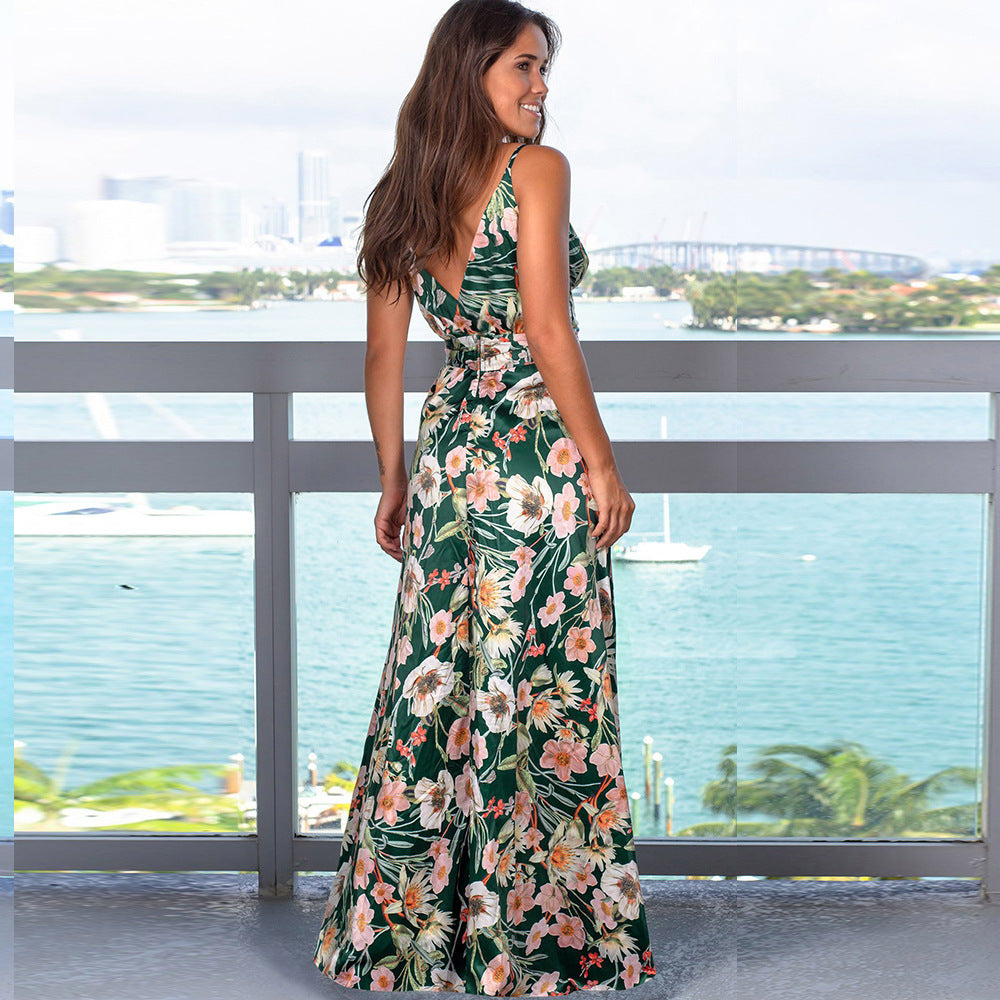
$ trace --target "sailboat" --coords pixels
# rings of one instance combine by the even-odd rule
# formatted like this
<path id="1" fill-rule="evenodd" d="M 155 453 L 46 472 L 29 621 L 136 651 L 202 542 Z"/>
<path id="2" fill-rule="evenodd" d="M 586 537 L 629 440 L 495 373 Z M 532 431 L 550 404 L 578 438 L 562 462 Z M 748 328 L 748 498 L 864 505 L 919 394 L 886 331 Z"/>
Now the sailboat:
<path id="1" fill-rule="evenodd" d="M 254 516 L 252 511 L 235 509 L 207 510 L 191 504 L 176 505 L 170 508 L 153 508 L 145 494 L 136 492 L 122 497 L 31 493 L 15 495 L 14 535 L 30 536 L 162 536 L 245 537 L 254 535 Z M 120 439 L 120 433 L 105 393 L 85 393 L 86 404 L 102 439 Z M 79 339 L 80 333 L 73 328 L 56 331 L 61 339 Z M 196 436 L 195 430 L 184 422 L 185 429 L 190 436 Z"/>
<path id="2" fill-rule="evenodd" d="M 665 493 L 663 497 L 663 540 L 645 540 L 626 545 L 615 545 L 612 551 L 623 561 L 685 563 L 701 561 L 712 545 L 692 545 L 671 540 L 670 531 L 669 495 Z M 661 438 L 667 440 L 667 419 L 665 415 L 661 417 Z"/>

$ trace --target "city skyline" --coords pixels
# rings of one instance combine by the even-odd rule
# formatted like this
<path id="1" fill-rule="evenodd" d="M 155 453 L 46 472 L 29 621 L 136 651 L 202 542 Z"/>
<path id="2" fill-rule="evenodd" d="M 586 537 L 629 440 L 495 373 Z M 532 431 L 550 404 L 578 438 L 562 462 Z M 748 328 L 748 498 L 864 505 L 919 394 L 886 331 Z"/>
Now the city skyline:
<path id="1" fill-rule="evenodd" d="M 835 11 L 801 11 L 787 0 L 746 11 L 727 0 L 689 11 L 636 2 L 617 8 L 619 19 L 592 30 L 597 3 L 556 1 L 543 6 L 563 30 L 564 47 L 554 62 L 548 101 L 553 117 L 544 141 L 565 151 L 573 167 L 572 216 L 576 230 L 605 244 L 682 238 L 856 247 L 933 257 L 1000 257 L 1000 185 L 994 173 L 1000 139 L 988 127 L 999 100 L 986 25 L 998 12 L 959 2 L 943 24 L 930 2 L 840 5 Z M 17 219 L 25 225 L 52 225 L 69 201 L 97 197 L 100 174 L 193 176 L 238 185 L 252 202 L 296 204 L 296 162 L 300 149 L 329 149 L 332 191 L 345 213 L 358 209 L 391 155 L 396 113 L 422 59 L 427 36 L 447 4 L 408 6 L 398 29 L 389 15 L 403 4 L 386 1 L 376 15 L 301 0 L 283 9 L 293 17 L 272 25 L 265 6 L 219 0 L 209 9 L 180 0 L 164 22 L 154 9 L 97 0 L 82 10 L 61 0 L 46 0 L 18 11 L 14 73 L 17 80 L 17 185 Z M 374 73 L 370 57 L 375 28 L 381 59 Z"/>

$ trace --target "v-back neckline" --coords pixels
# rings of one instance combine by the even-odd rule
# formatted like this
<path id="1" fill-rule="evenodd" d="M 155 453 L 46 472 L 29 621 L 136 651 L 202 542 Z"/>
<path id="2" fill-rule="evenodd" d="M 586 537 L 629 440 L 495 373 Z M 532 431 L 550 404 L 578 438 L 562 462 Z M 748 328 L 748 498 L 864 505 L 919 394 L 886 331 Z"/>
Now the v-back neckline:
<path id="1" fill-rule="evenodd" d="M 458 295 L 453 294 L 425 268 L 420 268 L 420 273 L 427 277 L 457 305 L 461 303 L 461 298 L 464 293 L 470 265 L 474 260 L 477 248 L 476 243 L 480 228 L 483 224 L 495 196 L 502 186 L 510 169 L 514 156 L 520 148 L 528 143 L 520 143 L 509 155 L 506 166 L 497 184 L 492 190 L 477 223 L 476 231 L 474 232 L 472 244 L 467 255 Z"/>

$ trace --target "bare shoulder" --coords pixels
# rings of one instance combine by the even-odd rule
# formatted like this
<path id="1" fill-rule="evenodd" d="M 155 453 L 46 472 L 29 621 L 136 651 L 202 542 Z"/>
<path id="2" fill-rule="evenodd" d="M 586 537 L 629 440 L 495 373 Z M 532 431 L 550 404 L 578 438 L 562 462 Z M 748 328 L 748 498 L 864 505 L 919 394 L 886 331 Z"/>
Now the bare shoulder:
<path id="1" fill-rule="evenodd" d="M 515 197 L 519 200 L 525 194 L 529 195 L 536 192 L 548 195 L 568 189 L 570 176 L 570 166 L 567 157 L 558 149 L 545 145 L 528 144 L 520 149 L 514 161 L 511 173 L 511 179 Z"/>

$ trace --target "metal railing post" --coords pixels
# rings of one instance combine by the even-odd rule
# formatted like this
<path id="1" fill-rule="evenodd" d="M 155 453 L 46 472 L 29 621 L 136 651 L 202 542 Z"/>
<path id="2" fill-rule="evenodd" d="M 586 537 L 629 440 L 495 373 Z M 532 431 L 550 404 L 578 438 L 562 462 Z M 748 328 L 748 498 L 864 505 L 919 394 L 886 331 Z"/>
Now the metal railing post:
<path id="1" fill-rule="evenodd" d="M 985 854 L 985 863 L 980 884 L 981 901 L 1000 904 L 1000 392 L 990 392 L 990 432 L 993 448 L 993 488 L 987 499 L 985 627 L 984 631 L 983 757 L 982 764 L 982 832 Z"/>
<path id="2" fill-rule="evenodd" d="M 264 895 L 291 895 L 294 891 L 296 878 L 292 843 L 298 824 L 298 791 L 295 737 L 297 731 L 293 519 L 289 461 L 292 430 L 292 393 L 258 393 L 253 394 L 253 476 L 255 531 L 254 547 L 256 726 L 256 784 L 259 894 Z"/>

